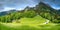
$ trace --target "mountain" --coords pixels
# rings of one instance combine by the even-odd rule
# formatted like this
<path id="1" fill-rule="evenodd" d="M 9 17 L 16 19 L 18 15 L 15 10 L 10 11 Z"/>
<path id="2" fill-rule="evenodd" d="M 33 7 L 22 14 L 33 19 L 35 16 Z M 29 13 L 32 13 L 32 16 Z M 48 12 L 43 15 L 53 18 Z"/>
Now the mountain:
<path id="1" fill-rule="evenodd" d="M 43 2 L 40 2 L 36 7 L 37 13 L 39 11 L 40 12 L 44 11 L 47 12 L 45 11 L 53 13 L 56 13 L 54 12 L 58 10 L 53 9 L 50 5 Z"/>
<path id="2" fill-rule="evenodd" d="M 45 18 L 50 20 L 51 21 L 55 22 L 56 21 L 60 23 L 60 10 L 53 9 L 51 6 L 43 2 L 41 2 L 34 8 L 36 8 L 36 12 L 41 16 Z"/>
<path id="3" fill-rule="evenodd" d="M 7 15 L 11 13 L 16 12 L 15 8 L 14 10 L 6 11 L 0 12 L 0 16 L 2 16 Z"/>
<path id="4" fill-rule="evenodd" d="M 56 23 L 60 23 L 60 10 L 53 9 L 51 6 L 43 2 L 41 2 L 37 5 L 35 6 L 37 7 L 29 7 L 27 6 L 24 10 L 18 11 L 14 10 L 2 12 L 1 11 L 0 16 L 7 15 L 8 17 L 7 16 L 7 20 L 9 16 L 9 20 L 8 23 L 11 19 L 11 21 L 14 20 L 19 19 L 24 17 L 31 18 L 36 17 L 34 16 L 38 15 L 42 17 L 51 21 L 52 22 Z M 6 16 L 2 17 L 5 18 Z M 13 14 L 13 12 L 14 12 L 14 13 Z"/>

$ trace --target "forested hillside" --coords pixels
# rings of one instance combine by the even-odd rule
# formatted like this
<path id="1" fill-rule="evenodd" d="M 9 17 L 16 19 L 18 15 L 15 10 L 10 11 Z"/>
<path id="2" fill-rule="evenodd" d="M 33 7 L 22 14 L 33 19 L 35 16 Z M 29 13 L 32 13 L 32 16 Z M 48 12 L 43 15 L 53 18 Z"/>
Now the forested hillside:
<path id="1" fill-rule="evenodd" d="M 50 7 L 49 5 L 42 2 L 41 2 L 37 5 L 35 6 L 37 7 L 31 7 L 27 6 L 24 10 L 18 11 L 11 11 L 3 12 L 1 13 L 0 11 L 0 16 L 1 14 L 0 18 L 0 22 L 11 23 L 12 21 L 16 21 L 17 20 L 25 17 L 30 18 L 32 18 L 38 15 L 44 18 L 49 20 L 54 23 L 60 23 L 60 10 L 57 10 Z"/>

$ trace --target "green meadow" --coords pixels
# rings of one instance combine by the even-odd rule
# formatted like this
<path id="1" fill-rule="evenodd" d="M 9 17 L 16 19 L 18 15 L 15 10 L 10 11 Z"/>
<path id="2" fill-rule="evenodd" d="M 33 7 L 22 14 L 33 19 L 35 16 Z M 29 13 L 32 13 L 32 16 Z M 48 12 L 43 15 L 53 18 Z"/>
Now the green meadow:
<path id="1" fill-rule="evenodd" d="M 18 21 L 14 21 L 11 23 L 1 23 L 0 21 L 0 30 L 60 30 L 60 24 L 57 24 L 49 22 L 47 24 L 43 24 L 45 23 L 47 19 L 43 18 L 40 16 L 36 16 L 33 18 L 22 18 L 17 22 Z"/>

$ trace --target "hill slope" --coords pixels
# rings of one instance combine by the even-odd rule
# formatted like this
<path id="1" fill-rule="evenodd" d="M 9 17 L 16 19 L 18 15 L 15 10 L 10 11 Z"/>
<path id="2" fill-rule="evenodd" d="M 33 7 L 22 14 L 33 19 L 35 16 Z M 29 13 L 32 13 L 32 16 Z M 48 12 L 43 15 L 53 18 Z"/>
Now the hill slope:
<path id="1" fill-rule="evenodd" d="M 45 23 L 47 19 L 40 17 L 42 16 L 37 16 L 33 18 L 21 18 L 19 22 L 15 21 L 12 23 L 1 23 L 0 25 L 0 29 L 3 30 L 58 30 L 59 28 L 60 27 L 53 23 L 43 24 Z M 58 28 L 55 28 L 56 27 Z"/>

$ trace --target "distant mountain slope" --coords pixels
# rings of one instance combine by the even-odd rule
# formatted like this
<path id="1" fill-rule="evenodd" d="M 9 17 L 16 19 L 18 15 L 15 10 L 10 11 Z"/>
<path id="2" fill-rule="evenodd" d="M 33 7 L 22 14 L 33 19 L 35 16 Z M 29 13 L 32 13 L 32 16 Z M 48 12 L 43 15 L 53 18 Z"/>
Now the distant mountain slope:
<path id="1" fill-rule="evenodd" d="M 0 12 L 0 16 L 2 16 L 7 15 L 11 13 L 16 12 L 16 10 L 9 10 L 11 11 L 6 11 Z"/>

